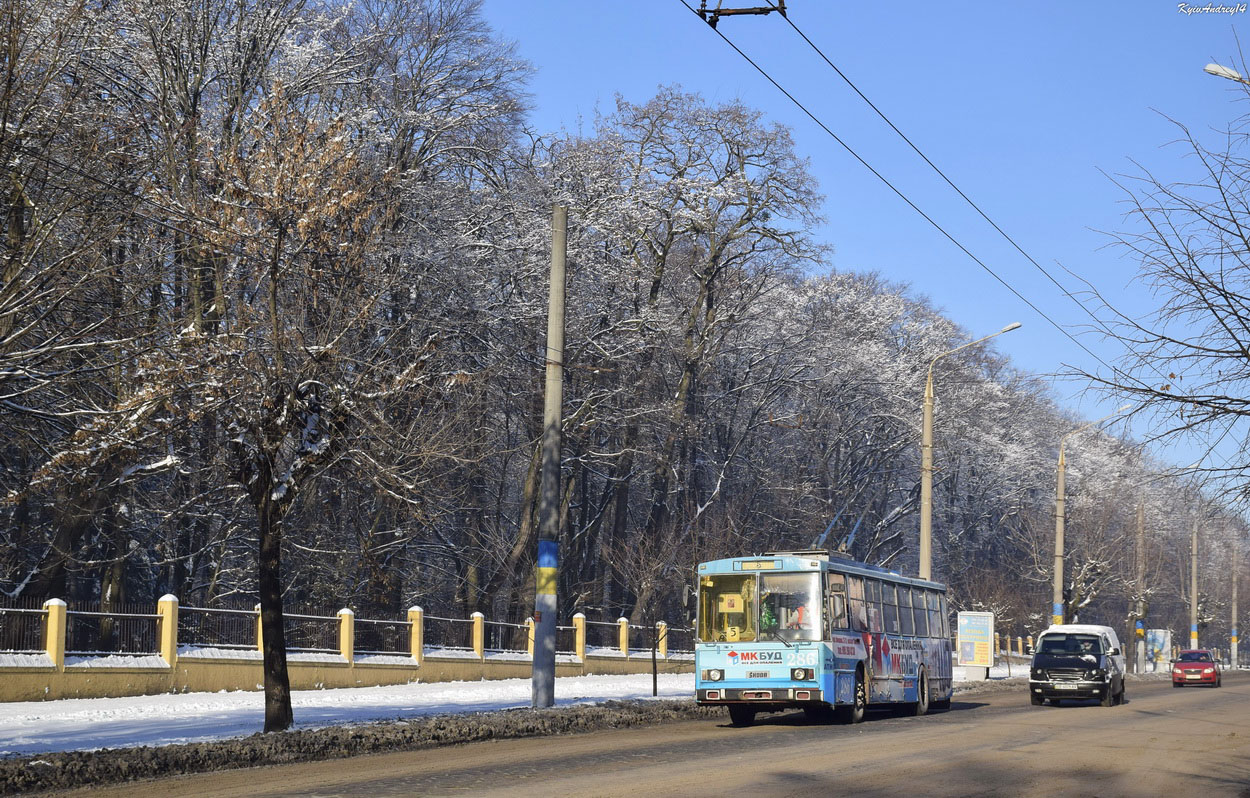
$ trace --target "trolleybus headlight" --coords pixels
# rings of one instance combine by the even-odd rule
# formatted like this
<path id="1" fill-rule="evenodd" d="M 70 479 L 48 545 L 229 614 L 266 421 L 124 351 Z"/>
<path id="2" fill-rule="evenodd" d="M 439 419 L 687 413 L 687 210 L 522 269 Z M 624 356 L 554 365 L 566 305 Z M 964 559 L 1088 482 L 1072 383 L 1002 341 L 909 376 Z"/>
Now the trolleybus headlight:
<path id="1" fill-rule="evenodd" d="M 722 681 L 724 677 L 724 671 L 720 669 L 708 669 L 703 671 L 702 677 L 706 681 L 715 682 Z"/>
<path id="2" fill-rule="evenodd" d="M 792 668 L 791 675 L 792 680 L 797 681 L 814 680 L 814 670 L 809 668 Z"/>

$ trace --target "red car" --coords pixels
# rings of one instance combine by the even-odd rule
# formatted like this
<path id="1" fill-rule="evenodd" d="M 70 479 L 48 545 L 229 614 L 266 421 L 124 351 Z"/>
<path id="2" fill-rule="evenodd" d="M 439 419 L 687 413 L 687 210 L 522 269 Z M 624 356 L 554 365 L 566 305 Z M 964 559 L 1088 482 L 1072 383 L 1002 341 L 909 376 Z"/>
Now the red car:
<path id="1" fill-rule="evenodd" d="M 1221 681 L 1220 666 L 1210 650 L 1197 649 L 1180 651 L 1177 659 L 1172 662 L 1172 676 L 1173 686 L 1178 688 L 1190 684 L 1204 684 L 1219 688 Z"/>

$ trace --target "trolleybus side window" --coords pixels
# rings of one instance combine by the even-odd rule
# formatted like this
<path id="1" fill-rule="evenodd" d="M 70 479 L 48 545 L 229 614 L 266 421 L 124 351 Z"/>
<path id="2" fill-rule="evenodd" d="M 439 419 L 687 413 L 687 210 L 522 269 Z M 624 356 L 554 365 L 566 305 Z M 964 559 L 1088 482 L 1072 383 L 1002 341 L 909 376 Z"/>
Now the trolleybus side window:
<path id="1" fill-rule="evenodd" d="M 926 591 L 926 601 L 928 609 L 929 623 L 929 631 L 931 636 L 939 637 L 944 635 L 941 612 L 941 607 L 938 593 L 930 591 Z"/>
<path id="2" fill-rule="evenodd" d="M 854 631 L 863 632 L 868 631 L 867 608 L 864 593 L 864 582 L 860 577 L 847 576 L 849 612 L 851 627 Z"/>
<path id="3" fill-rule="evenodd" d="M 942 637 L 950 638 L 949 617 L 949 610 L 946 597 L 945 595 L 939 595 L 940 615 L 942 626 Z"/>
<path id="4" fill-rule="evenodd" d="M 869 630 L 874 633 L 879 633 L 883 631 L 882 618 L 880 582 L 871 578 L 866 580 Z"/>
<path id="5" fill-rule="evenodd" d="M 929 635 L 928 624 L 927 620 L 928 616 L 926 605 L 928 592 L 920 588 L 912 588 L 913 602 L 913 612 L 915 623 L 915 632 L 917 636 L 925 637 Z"/>
<path id="6" fill-rule="evenodd" d="M 884 617 L 884 632 L 891 634 L 899 634 L 898 612 L 895 594 L 895 588 L 893 584 L 883 582 L 881 586 L 882 606 Z"/>
<path id="7" fill-rule="evenodd" d="M 848 628 L 846 578 L 843 574 L 829 573 L 827 577 L 827 585 L 829 608 L 829 626 L 831 630 L 843 630 Z"/>
<path id="8" fill-rule="evenodd" d="M 902 635 L 911 636 L 915 635 L 915 627 L 913 621 L 911 594 L 911 588 L 899 585 L 896 590 L 897 596 L 899 623 L 899 630 Z"/>

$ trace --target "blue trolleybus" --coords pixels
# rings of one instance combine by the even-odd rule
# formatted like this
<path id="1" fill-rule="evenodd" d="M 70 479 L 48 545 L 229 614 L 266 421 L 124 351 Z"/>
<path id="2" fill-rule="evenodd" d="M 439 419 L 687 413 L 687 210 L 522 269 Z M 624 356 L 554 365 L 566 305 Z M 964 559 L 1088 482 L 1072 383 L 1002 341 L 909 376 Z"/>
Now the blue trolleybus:
<path id="1" fill-rule="evenodd" d="M 795 551 L 708 561 L 697 566 L 696 667 L 696 702 L 702 705 L 726 705 L 734 725 L 750 725 L 757 713 L 800 708 L 813 720 L 835 714 L 846 722 L 861 722 L 869 706 L 896 705 L 922 716 L 932 708 L 949 708 L 952 691 L 952 662 L 945 586 L 934 582 L 905 577 L 882 568 L 816 551 Z"/>

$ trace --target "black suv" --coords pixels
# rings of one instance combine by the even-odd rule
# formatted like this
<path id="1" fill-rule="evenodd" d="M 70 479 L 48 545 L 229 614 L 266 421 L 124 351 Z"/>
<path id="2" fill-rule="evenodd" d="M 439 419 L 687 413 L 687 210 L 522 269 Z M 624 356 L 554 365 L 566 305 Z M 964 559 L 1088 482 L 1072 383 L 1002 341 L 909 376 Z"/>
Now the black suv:
<path id="1" fill-rule="evenodd" d="M 1064 699 L 1099 699 L 1104 707 L 1122 703 L 1125 693 L 1124 677 L 1125 660 L 1114 632 L 1110 627 L 1076 624 L 1052 626 L 1042 633 L 1038 640 L 1031 665 L 1029 687 L 1031 703 L 1036 706 L 1049 700 L 1054 706 Z"/>

